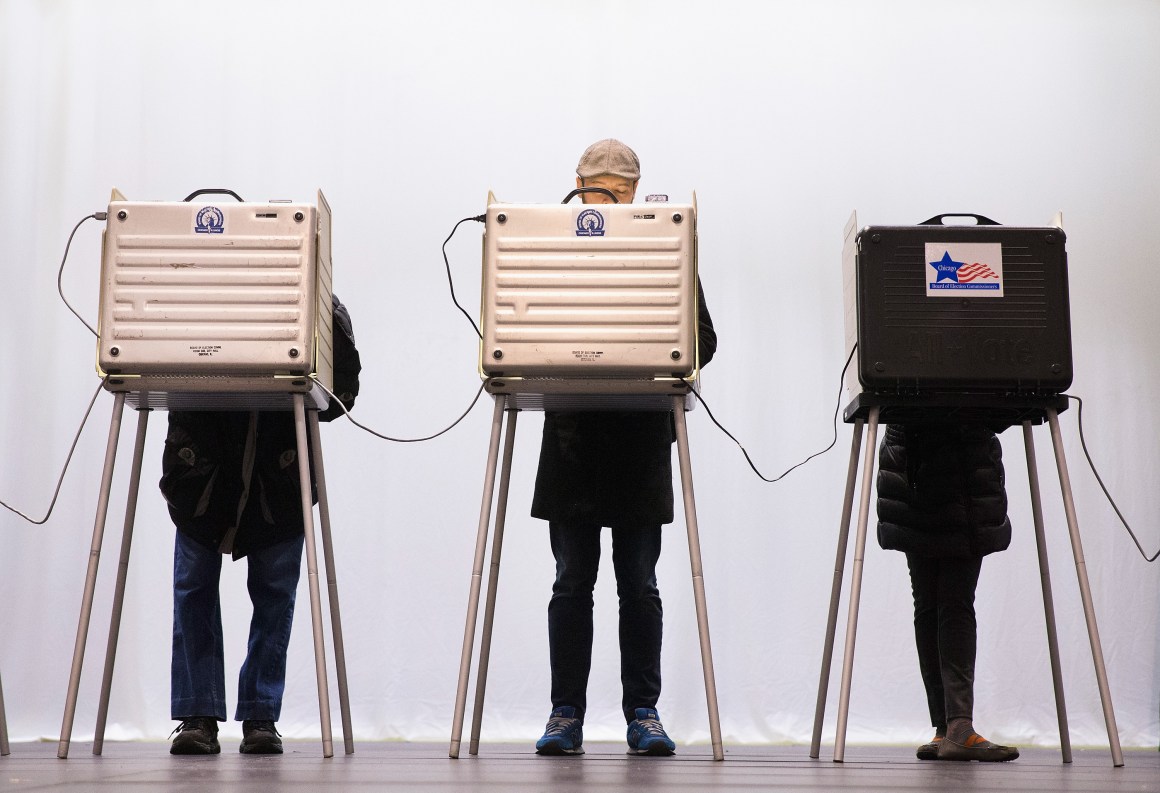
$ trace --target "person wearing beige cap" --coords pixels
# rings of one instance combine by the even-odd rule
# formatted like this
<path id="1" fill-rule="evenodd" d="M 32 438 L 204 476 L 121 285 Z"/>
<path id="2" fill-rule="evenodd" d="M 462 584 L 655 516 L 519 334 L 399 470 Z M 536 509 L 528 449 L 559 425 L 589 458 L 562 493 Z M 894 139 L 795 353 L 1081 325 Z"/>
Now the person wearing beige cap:
<path id="1" fill-rule="evenodd" d="M 630 754 L 672 755 L 676 746 L 662 727 L 656 708 L 661 688 L 662 605 L 655 573 L 661 547 L 662 524 L 672 523 L 674 510 L 671 455 L 674 432 L 671 411 L 629 412 L 545 412 L 546 416 L 531 515 L 548 521 L 551 546 L 556 563 L 556 576 L 548 609 L 552 710 L 543 736 L 536 743 L 536 753 L 551 755 L 583 754 L 583 730 L 593 639 L 593 590 L 597 577 L 602 526 L 611 528 L 612 554 L 619 601 L 619 629 L 623 713 L 628 723 L 627 739 Z M 640 177 L 639 159 L 629 147 L 616 139 L 604 139 L 587 148 L 577 166 L 577 187 L 603 189 L 580 194 L 584 203 L 631 203 Z M 701 366 L 711 361 L 718 341 L 698 283 L 699 354 Z"/>
<path id="2" fill-rule="evenodd" d="M 635 195 L 636 187 L 640 177 L 640 166 L 636 153 L 620 141 L 613 139 L 604 139 L 593 144 L 583 153 L 577 167 L 576 183 L 578 188 L 590 187 L 603 188 L 614 194 L 618 203 L 631 203 Z M 613 203 L 613 198 L 601 193 L 588 193 L 581 196 L 584 203 Z"/>

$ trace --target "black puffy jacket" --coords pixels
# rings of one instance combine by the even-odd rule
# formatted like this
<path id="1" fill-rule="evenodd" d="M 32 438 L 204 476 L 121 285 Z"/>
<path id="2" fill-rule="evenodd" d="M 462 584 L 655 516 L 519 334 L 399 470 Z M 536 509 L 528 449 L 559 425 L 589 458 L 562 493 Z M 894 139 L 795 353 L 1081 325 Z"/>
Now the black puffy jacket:
<path id="1" fill-rule="evenodd" d="M 1011 525 L 1008 517 L 1001 444 L 993 431 L 985 426 L 973 424 L 887 426 L 881 446 L 877 483 L 878 537 L 880 547 L 931 557 L 978 557 L 1006 549 L 1011 542 Z"/>

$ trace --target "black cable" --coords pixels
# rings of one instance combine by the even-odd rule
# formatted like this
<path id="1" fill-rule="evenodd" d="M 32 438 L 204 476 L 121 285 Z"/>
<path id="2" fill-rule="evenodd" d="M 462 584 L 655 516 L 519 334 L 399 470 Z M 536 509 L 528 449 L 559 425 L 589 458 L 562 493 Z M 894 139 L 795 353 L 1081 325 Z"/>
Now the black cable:
<path id="1" fill-rule="evenodd" d="M 568 193 L 561 203 L 566 205 L 577 195 L 588 193 L 594 193 L 604 195 L 612 199 L 613 203 L 619 204 L 620 200 L 611 190 L 602 187 L 588 186 L 583 186 L 575 189 Z"/>
<path id="2" fill-rule="evenodd" d="M 57 502 L 65 475 L 74 453 L 82 431 L 86 424 L 92 409 L 104 383 L 102 379 L 85 412 L 80 425 L 75 435 L 58 479 L 52 499 L 44 518 L 37 520 L 32 518 L 4 502 L 0 500 L 0 505 L 34 525 L 42 525 L 47 522 Z"/>
<path id="3" fill-rule="evenodd" d="M 768 478 L 761 473 L 755 465 L 744 447 L 714 416 L 708 405 L 698 391 L 693 387 L 692 392 L 703 406 L 713 423 L 740 448 L 751 469 L 765 482 L 774 483 L 780 480 L 796 469 L 807 463 L 811 460 L 829 451 L 836 444 L 837 436 L 837 418 L 841 403 L 841 397 L 846 372 L 857 349 L 857 344 L 855 344 L 848 357 L 841 374 L 837 403 L 835 407 L 833 422 L 834 435 L 828 446 L 821 450 L 812 454 L 803 460 L 794 465 L 775 478 Z"/>
<path id="4" fill-rule="evenodd" d="M 462 223 L 471 220 L 473 220 L 481 223 L 486 221 L 486 215 L 479 215 L 462 219 L 456 223 L 451 232 L 445 240 L 442 247 L 442 251 L 452 300 L 455 305 L 463 314 L 468 319 L 479 338 L 482 339 L 482 333 L 472 317 L 458 302 L 455 293 L 451 270 L 446 251 L 446 246 Z"/>
<path id="5" fill-rule="evenodd" d="M 1089 453 L 1084 435 L 1082 421 L 1083 402 L 1080 397 L 1069 394 L 1063 394 L 1068 398 L 1076 401 L 1078 405 L 1078 426 L 1081 445 L 1089 466 L 1106 498 L 1111 505 L 1117 516 L 1145 560 L 1150 563 L 1155 561 L 1160 555 L 1160 550 L 1155 554 L 1149 557 L 1113 499 L 1098 472 Z"/>
<path id="6" fill-rule="evenodd" d="M 345 416 L 351 423 L 370 434 L 387 441 L 402 443 L 413 443 L 431 440 L 445 434 L 459 424 L 471 411 L 475 406 L 483 392 L 485 383 L 481 383 L 480 387 L 467 409 L 449 426 L 431 435 L 418 438 L 395 438 L 380 433 L 360 423 L 352 417 L 346 407 L 331 390 L 319 382 L 319 387 L 331 397 L 341 408 Z"/>
<path id="7" fill-rule="evenodd" d="M 96 212 L 82 218 L 74 227 L 68 238 L 58 273 L 57 283 L 58 293 L 68 309 L 93 333 L 93 335 L 99 338 L 99 334 L 72 306 L 64 295 L 63 291 L 62 282 L 63 272 L 71 244 L 76 233 L 80 226 L 86 221 L 90 219 L 103 220 L 107 219 L 107 212 Z"/>

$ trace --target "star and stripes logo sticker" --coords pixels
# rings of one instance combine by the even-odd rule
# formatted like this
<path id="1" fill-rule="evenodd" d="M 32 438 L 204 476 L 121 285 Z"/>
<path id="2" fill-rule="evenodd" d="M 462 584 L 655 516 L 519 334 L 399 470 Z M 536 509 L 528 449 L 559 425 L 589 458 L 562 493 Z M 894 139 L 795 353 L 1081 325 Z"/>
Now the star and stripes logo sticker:
<path id="1" fill-rule="evenodd" d="M 1003 297 L 1002 243 L 925 243 L 926 276 L 926 294 L 930 297 Z"/>

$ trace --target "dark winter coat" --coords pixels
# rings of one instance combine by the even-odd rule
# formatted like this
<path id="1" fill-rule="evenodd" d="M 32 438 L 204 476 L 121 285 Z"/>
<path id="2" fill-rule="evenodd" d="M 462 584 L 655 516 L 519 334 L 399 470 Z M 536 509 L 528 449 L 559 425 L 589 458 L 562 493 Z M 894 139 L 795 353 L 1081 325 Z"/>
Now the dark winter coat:
<path id="1" fill-rule="evenodd" d="M 1011 541 L 1011 525 L 1008 517 L 1001 444 L 993 431 L 983 425 L 888 425 L 880 448 L 880 467 L 877 481 L 878 537 L 881 547 L 929 557 L 978 557 L 1006 549 Z"/>
<path id="2" fill-rule="evenodd" d="M 667 524 L 673 521 L 674 505 L 672 482 L 671 445 L 675 438 L 672 411 L 604 412 L 549 412 L 545 413 L 542 443 L 531 513 L 533 517 L 555 522 L 584 521 L 606 526 Z M 718 341 L 704 297 L 698 282 L 698 337 L 700 366 L 706 365 L 714 356 Z"/>
<path id="3" fill-rule="evenodd" d="M 292 411 L 171 411 L 163 454 L 160 487 L 176 529 L 204 545 L 238 557 L 303 534 L 303 518 L 295 425 Z M 361 367 L 347 310 L 335 297 L 334 306 L 335 392 L 348 408 L 354 404 Z M 318 416 L 325 421 L 342 412 L 333 404 Z M 247 466 L 247 446 L 252 450 L 252 463 Z"/>

